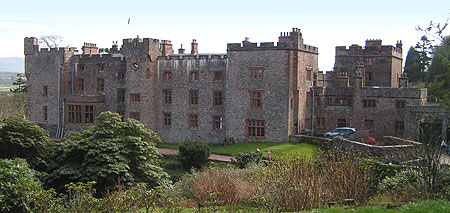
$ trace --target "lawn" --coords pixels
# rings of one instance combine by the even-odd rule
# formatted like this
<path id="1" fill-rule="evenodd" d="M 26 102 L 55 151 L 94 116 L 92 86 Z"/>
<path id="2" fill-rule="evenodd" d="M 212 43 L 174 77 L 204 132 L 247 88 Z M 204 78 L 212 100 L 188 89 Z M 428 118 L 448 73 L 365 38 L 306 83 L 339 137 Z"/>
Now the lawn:
<path id="1" fill-rule="evenodd" d="M 319 148 L 316 146 L 310 144 L 300 143 L 283 143 L 261 142 L 249 142 L 247 143 L 242 143 L 225 146 L 219 145 L 210 145 L 211 153 L 217 154 L 230 155 L 235 155 L 241 152 L 255 152 L 257 148 L 260 150 L 264 157 L 266 157 L 269 150 L 271 153 L 271 158 L 276 158 L 290 154 L 301 154 L 309 158 L 315 158 Z M 158 144 L 157 146 L 159 147 L 177 149 L 179 144 Z"/>

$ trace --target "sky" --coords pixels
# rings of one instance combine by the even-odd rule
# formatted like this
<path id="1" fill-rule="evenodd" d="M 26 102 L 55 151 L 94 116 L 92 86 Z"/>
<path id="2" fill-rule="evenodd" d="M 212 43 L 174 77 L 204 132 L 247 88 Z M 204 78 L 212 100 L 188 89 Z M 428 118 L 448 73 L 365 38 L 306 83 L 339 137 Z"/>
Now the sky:
<path id="1" fill-rule="evenodd" d="M 181 44 L 189 52 L 192 39 L 196 39 L 199 44 L 199 53 L 226 53 L 226 43 L 241 43 L 246 36 L 253 42 L 277 42 L 280 32 L 290 32 L 294 28 L 300 28 L 303 35 L 304 44 L 319 47 L 319 70 L 328 71 L 333 69 L 336 46 L 364 45 L 366 39 L 383 39 L 383 45 L 395 45 L 399 39 L 403 42 L 403 58 L 405 59 L 410 46 L 414 46 L 422 34 L 415 30 L 417 26 L 427 27 L 430 21 L 444 23 L 450 15 L 450 0 L 407 0 L 379 0 L 375 1 L 351 0 L 326 0 L 306 1 L 302 0 L 252 1 L 239 0 L 216 1 L 212 0 L 168 1 L 139 0 L 127 1 L 104 0 L 52 1 L 29 1 L 15 0 L 0 3 L 0 57 L 23 57 L 23 37 L 38 37 L 44 35 L 58 35 L 64 38 L 61 45 L 81 48 L 83 42 L 96 43 L 98 47 L 110 48 L 113 41 L 119 41 L 119 47 L 125 38 L 152 38 L 172 41 L 174 49 L 179 49 Z"/>

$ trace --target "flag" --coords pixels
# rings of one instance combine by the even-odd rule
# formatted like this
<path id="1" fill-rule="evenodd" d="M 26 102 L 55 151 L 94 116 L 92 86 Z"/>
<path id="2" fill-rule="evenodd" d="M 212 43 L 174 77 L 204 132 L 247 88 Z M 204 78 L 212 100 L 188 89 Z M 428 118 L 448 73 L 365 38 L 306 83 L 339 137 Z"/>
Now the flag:
<path id="1" fill-rule="evenodd" d="M 128 23 L 129 25 L 130 22 L 130 18 L 129 16 Z"/>

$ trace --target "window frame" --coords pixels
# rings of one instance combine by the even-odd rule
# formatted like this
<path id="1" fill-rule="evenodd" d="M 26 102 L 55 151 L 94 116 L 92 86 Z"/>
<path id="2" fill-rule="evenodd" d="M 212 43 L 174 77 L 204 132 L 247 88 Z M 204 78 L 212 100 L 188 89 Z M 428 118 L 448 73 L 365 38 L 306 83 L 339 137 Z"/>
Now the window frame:
<path id="1" fill-rule="evenodd" d="M 172 90 L 170 89 L 163 89 L 163 100 L 162 100 L 164 105 L 171 105 L 172 103 Z"/>
<path id="2" fill-rule="evenodd" d="M 224 103 L 224 96 L 223 91 L 213 91 L 213 106 L 216 107 L 223 107 Z"/>
<path id="3" fill-rule="evenodd" d="M 198 129 L 199 125 L 199 118 L 198 114 L 189 114 L 188 125 L 189 129 L 190 128 Z"/>
<path id="4" fill-rule="evenodd" d="M 253 138 L 265 138 L 266 134 L 266 129 L 265 124 L 266 124 L 265 120 L 249 119 L 247 119 L 246 122 L 246 137 Z"/>
<path id="5" fill-rule="evenodd" d="M 140 97 L 140 93 L 130 93 L 130 103 L 140 103 L 141 101 Z"/>
<path id="6" fill-rule="evenodd" d="M 190 71 L 189 76 L 189 80 L 192 81 L 199 81 L 199 75 L 200 77 L 199 72 L 200 71 L 194 70 L 196 71 Z"/>
<path id="7" fill-rule="evenodd" d="M 250 93 L 250 108 L 253 109 L 262 109 L 263 101 L 263 90 L 251 90 Z M 255 96 L 256 94 L 256 98 Z"/>
<path id="8" fill-rule="evenodd" d="M 195 106 L 199 105 L 199 91 L 197 90 L 190 90 L 189 93 L 189 105 L 191 106 Z"/>
<path id="9" fill-rule="evenodd" d="M 163 112 L 163 127 L 167 128 L 171 128 L 172 113 L 168 112 Z"/>
<path id="10" fill-rule="evenodd" d="M 173 77 L 172 71 L 164 71 L 163 74 L 163 81 L 170 81 L 174 78 Z"/>
<path id="11" fill-rule="evenodd" d="M 97 92 L 103 92 L 105 91 L 104 86 L 105 86 L 104 79 L 102 78 L 97 78 Z"/>
<path id="12" fill-rule="evenodd" d="M 213 123 L 212 121 L 213 126 L 213 130 L 218 131 L 222 130 L 223 128 L 223 115 L 215 115 L 217 116 L 213 116 Z"/>
<path id="13" fill-rule="evenodd" d="M 264 68 L 260 67 L 251 67 L 250 70 L 251 80 L 256 81 L 262 81 L 264 76 Z"/>

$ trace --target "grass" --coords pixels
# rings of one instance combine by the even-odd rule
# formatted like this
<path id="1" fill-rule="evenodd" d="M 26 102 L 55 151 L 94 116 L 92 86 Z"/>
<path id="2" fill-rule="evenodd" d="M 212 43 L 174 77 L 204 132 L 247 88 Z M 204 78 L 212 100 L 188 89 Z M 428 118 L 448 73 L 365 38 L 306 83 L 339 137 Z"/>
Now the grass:
<path id="1" fill-rule="evenodd" d="M 425 201 L 417 203 L 410 203 L 401 207 L 397 209 L 388 209 L 384 207 L 373 207 L 365 206 L 355 209 L 333 208 L 327 209 L 319 212 L 330 213 L 352 212 L 359 213 L 364 213 L 399 212 L 411 213 L 434 212 L 450 212 L 450 202 L 442 200 L 431 200 L 429 201 Z"/>
<path id="2" fill-rule="evenodd" d="M 11 88 L 14 88 L 11 86 L 0 86 L 0 92 L 9 92 Z"/>
<path id="3" fill-rule="evenodd" d="M 249 142 L 247 143 L 242 143 L 225 146 L 219 145 L 210 145 L 211 153 L 217 154 L 230 155 L 235 155 L 242 152 L 255 152 L 257 148 L 260 150 L 264 157 L 266 157 L 269 150 L 271 153 L 271 158 L 276 158 L 291 154 L 300 154 L 305 156 L 309 158 L 315 158 L 319 148 L 316 146 L 310 144 L 300 143 L 283 143 L 261 142 Z M 178 149 L 178 144 L 157 144 L 158 147 L 165 148 Z"/>

